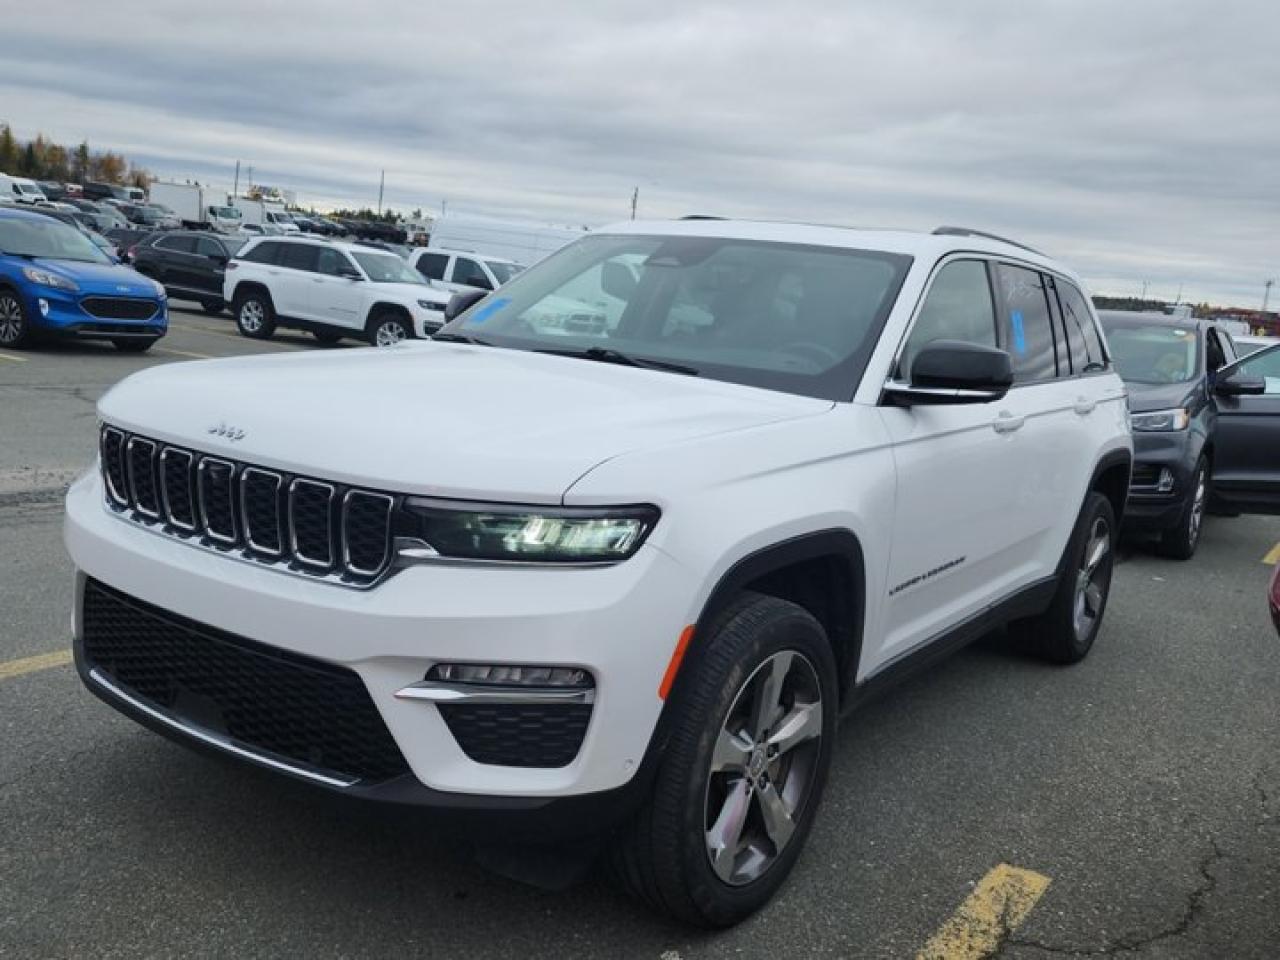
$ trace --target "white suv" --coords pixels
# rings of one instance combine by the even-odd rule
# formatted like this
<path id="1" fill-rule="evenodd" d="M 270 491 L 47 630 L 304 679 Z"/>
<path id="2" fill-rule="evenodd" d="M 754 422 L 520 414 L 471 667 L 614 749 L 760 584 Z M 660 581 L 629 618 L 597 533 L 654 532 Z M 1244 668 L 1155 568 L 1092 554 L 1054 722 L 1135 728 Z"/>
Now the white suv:
<path id="1" fill-rule="evenodd" d="M 315 239 L 272 237 L 248 242 L 227 265 L 223 296 L 231 306 L 240 334 L 255 339 L 269 338 L 279 326 L 310 330 L 321 342 L 332 343 L 346 337 L 360 338 L 378 346 L 389 346 L 411 337 L 425 337 L 440 328 L 451 294 L 425 280 L 396 255 L 360 245 Z"/>
<path id="2" fill-rule="evenodd" d="M 488 291 L 496 290 L 526 268 L 521 265 L 506 259 L 481 255 L 472 252 L 451 250 L 435 247 L 413 248 L 408 260 L 410 265 L 428 279 L 453 292 L 466 292 L 478 289 Z"/>
<path id="3" fill-rule="evenodd" d="M 696 924 L 729 925 L 763 904 L 786 878 L 812 825 L 830 765 L 838 718 L 884 684 L 1003 623 L 1031 650 L 1059 664 L 1081 660 L 1093 644 L 1104 612 L 1132 456 L 1125 395 L 1078 279 L 1054 260 L 1012 243 L 955 228 L 928 235 L 777 224 L 702 220 L 624 224 L 581 239 L 464 311 L 430 342 L 356 355 L 242 358 L 156 367 L 128 378 L 102 398 L 100 464 L 68 493 L 66 541 L 78 571 L 74 644 L 81 677 L 97 696 L 156 731 L 346 795 L 417 804 L 511 825 L 528 839 L 607 830 L 619 875 L 651 904 Z M 602 293 L 625 306 L 577 335 L 528 323 L 551 303 L 589 313 Z"/>

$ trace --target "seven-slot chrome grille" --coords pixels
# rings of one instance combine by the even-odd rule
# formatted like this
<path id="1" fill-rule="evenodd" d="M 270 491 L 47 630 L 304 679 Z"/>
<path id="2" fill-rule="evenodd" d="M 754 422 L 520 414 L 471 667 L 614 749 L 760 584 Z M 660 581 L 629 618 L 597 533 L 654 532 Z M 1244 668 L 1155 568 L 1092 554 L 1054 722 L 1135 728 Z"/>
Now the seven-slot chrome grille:
<path id="1" fill-rule="evenodd" d="M 100 435 L 100 457 L 108 504 L 120 515 L 189 543 L 301 574 L 359 586 L 372 585 L 390 569 L 392 561 L 392 530 L 395 496 L 278 471 L 168 444 L 104 425 Z"/>

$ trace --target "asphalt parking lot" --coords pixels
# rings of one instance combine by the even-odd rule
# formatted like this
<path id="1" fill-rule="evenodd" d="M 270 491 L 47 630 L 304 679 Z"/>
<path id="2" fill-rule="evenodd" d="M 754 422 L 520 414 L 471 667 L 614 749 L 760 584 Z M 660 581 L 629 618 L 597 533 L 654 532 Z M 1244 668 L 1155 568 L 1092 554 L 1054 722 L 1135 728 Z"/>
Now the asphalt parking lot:
<path id="1" fill-rule="evenodd" d="M 1002 957 L 1272 958 L 1280 955 L 1280 644 L 1266 612 L 1267 557 L 1280 541 L 1280 519 L 1211 517 L 1199 555 L 1184 565 L 1130 549 L 1119 567 L 1103 632 L 1091 657 L 1076 668 L 1052 667 L 1002 651 L 997 641 L 970 649 L 862 710 L 843 726 L 822 814 L 799 867 L 775 904 L 726 934 L 696 934 L 656 919 L 598 877 L 564 892 L 544 892 L 484 872 L 461 843 L 420 814 L 349 804 L 292 783 L 190 753 L 119 716 L 83 690 L 67 660 L 71 568 L 60 543 L 61 491 L 94 456 L 96 398 L 123 375 L 156 363 L 321 347 L 302 333 L 259 344 L 237 337 L 230 319 L 175 311 L 171 334 L 145 358 L 124 356 L 106 345 L 75 345 L 0 355 L 0 761 L 0 957 L 330 956 L 755 958 L 774 957 L 916 958 L 993 869 L 1004 863 L 1037 879 L 1022 907 L 988 915 Z"/>

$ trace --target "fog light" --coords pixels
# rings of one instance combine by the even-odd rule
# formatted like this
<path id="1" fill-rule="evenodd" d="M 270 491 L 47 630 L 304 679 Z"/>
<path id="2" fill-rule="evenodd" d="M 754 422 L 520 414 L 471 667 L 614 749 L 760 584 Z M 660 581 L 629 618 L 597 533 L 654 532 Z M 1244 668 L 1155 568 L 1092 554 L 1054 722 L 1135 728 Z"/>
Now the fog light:
<path id="1" fill-rule="evenodd" d="M 1157 491 L 1161 493 L 1168 493 L 1172 491 L 1174 486 L 1174 477 L 1172 471 L 1167 467 L 1161 469 L 1157 485 Z"/>
<path id="2" fill-rule="evenodd" d="M 39 298 L 37 302 L 39 311 L 43 317 L 48 317 L 50 309 L 50 304 L 45 298 Z"/>
<path id="3" fill-rule="evenodd" d="M 585 689 L 594 687 L 593 677 L 582 668 L 514 665 L 454 664 L 437 664 L 431 668 L 426 677 L 427 681 L 440 681 L 495 686 L 530 687 L 557 687 L 573 689 Z"/>

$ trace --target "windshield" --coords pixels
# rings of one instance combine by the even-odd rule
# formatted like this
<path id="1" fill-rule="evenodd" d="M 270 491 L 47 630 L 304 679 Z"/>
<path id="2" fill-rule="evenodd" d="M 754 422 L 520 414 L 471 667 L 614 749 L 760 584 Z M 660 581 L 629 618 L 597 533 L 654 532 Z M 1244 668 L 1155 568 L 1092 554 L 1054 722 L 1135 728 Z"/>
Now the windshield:
<path id="1" fill-rule="evenodd" d="M 1198 369 L 1198 339 L 1195 329 L 1163 324 L 1148 324 L 1108 321 L 1104 316 L 1103 320 L 1113 361 L 1122 379 L 1131 382 L 1150 384 L 1163 384 L 1184 382 L 1194 378 Z"/>
<path id="2" fill-rule="evenodd" d="M 645 360 L 677 364 L 711 378 L 833 400 L 850 400 L 912 260 L 909 256 L 882 252 L 722 238 L 596 235 L 574 243 L 525 272 L 452 323 L 448 329 L 500 346 L 529 350 L 571 351 L 589 357 L 607 349 Z"/>
<path id="3" fill-rule="evenodd" d="M 39 187 L 34 184 L 28 184 L 20 182 L 15 182 L 15 186 L 18 192 L 27 195 L 39 195 L 44 196 Z"/>
<path id="4" fill-rule="evenodd" d="M 372 281 L 379 282 L 413 283 L 420 285 L 426 285 L 424 278 L 401 258 L 393 254 L 358 251 L 351 251 L 351 254 Z"/>
<path id="5" fill-rule="evenodd" d="M 513 277 L 525 269 L 522 265 L 508 262 L 487 260 L 485 262 L 500 285 L 506 284 Z"/>
<path id="6" fill-rule="evenodd" d="M 214 217 L 222 219 L 233 219 L 237 220 L 241 219 L 242 215 L 238 208 L 227 206 L 217 206 L 209 208 Z"/>
<path id="7" fill-rule="evenodd" d="M 106 263 L 110 262 L 84 233 L 55 219 L 41 217 L 38 221 L 14 218 L 0 218 L 0 251 L 10 255 L 95 263 Z"/>

